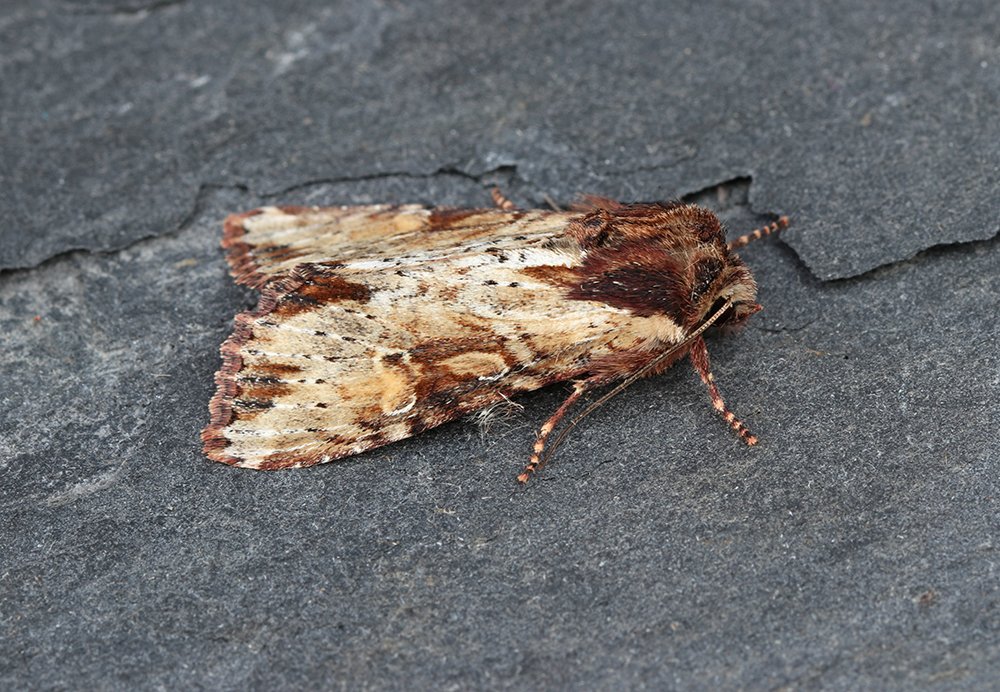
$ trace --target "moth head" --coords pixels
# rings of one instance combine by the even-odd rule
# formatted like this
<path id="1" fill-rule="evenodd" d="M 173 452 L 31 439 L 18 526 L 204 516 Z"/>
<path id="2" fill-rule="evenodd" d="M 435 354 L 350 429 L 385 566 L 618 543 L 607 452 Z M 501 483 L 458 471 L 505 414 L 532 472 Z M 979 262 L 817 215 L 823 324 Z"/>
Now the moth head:
<path id="1" fill-rule="evenodd" d="M 704 257 L 693 264 L 691 302 L 694 325 L 700 324 L 724 310 L 715 320 L 712 328 L 727 331 L 739 328 L 755 313 L 762 309 L 756 300 L 757 289 L 756 284 L 749 270 L 735 254 L 727 252 L 724 256 Z"/>

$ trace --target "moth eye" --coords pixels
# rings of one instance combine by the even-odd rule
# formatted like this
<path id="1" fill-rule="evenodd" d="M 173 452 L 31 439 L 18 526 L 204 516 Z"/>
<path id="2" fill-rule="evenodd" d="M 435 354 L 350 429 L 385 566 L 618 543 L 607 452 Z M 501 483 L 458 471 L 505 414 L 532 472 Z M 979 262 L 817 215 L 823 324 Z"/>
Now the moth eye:
<path id="1" fill-rule="evenodd" d="M 709 293 L 713 284 L 719 276 L 723 268 L 722 262 L 715 258 L 704 258 L 696 262 L 693 269 L 691 297 L 692 302 L 696 302 Z"/>

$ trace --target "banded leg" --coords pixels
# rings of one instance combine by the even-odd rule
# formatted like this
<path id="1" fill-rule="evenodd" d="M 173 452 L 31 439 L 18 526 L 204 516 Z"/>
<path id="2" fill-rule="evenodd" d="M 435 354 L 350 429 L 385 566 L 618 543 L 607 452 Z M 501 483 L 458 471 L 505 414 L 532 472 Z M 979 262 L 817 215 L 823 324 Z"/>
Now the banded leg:
<path id="1" fill-rule="evenodd" d="M 754 230 L 744 235 L 737 238 L 728 244 L 728 249 L 733 250 L 747 245 L 752 241 L 760 239 L 777 231 L 788 227 L 790 222 L 788 216 L 781 216 L 778 220 L 766 226 Z"/>
<path id="2" fill-rule="evenodd" d="M 692 364 L 707 387 L 714 407 L 746 444 L 752 446 L 758 442 L 758 438 L 749 432 L 745 425 L 727 407 L 714 381 L 714 377 L 710 369 L 710 363 L 706 345 L 703 338 L 699 337 L 693 341 L 689 352 Z"/>
<path id="3" fill-rule="evenodd" d="M 573 391 L 548 420 L 541 426 L 533 448 L 533 453 L 527 465 L 517 479 L 521 484 L 525 484 L 542 465 L 541 454 L 545 447 L 546 440 L 556 426 L 569 410 L 589 388 L 588 384 L 589 380 L 575 382 Z"/>
<path id="4" fill-rule="evenodd" d="M 491 189 L 491 195 L 495 206 L 500 209 L 506 211 L 511 211 L 516 209 L 516 205 L 502 193 L 498 186 Z"/>

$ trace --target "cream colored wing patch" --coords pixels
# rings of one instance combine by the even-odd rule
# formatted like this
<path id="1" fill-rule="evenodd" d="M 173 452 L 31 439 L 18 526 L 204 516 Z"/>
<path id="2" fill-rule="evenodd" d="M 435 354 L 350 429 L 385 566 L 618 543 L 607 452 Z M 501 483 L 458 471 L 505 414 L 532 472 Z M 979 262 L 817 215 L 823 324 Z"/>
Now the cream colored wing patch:
<path id="1" fill-rule="evenodd" d="M 331 207 L 268 207 L 228 217 L 225 222 L 223 243 L 234 276 L 239 283 L 260 287 L 269 280 L 287 273 L 300 264 L 315 262 L 340 262 L 365 258 L 376 260 L 435 252 L 448 254 L 459 249 L 473 253 L 481 243 L 491 244 L 495 247 L 512 246 L 514 238 L 549 233 L 565 227 L 569 220 L 580 216 L 579 212 L 507 211 L 495 209 L 453 209 L 429 208 L 418 205 L 374 205 Z"/>
<path id="2" fill-rule="evenodd" d="M 637 318 L 604 303 L 566 299 L 558 282 L 546 278 L 581 262 L 580 246 L 560 233 L 565 220 L 554 225 L 547 211 L 521 217 L 526 227 L 512 234 L 509 212 L 482 212 L 487 217 L 502 215 L 508 220 L 499 233 L 482 231 L 482 224 L 420 235 L 422 207 L 403 207 L 414 222 L 399 220 L 400 208 L 391 208 L 397 220 L 366 229 L 361 216 L 373 217 L 371 206 L 292 214 L 317 227 L 332 223 L 337 240 L 320 243 L 298 233 L 283 211 L 265 211 L 243 220 L 246 236 L 260 248 L 264 237 L 304 252 L 299 258 L 317 259 L 318 248 L 337 247 L 334 257 L 291 268 L 289 260 L 255 259 L 257 275 L 276 277 L 265 286 L 258 310 L 237 315 L 235 331 L 222 347 L 224 365 L 216 376 L 218 390 L 211 404 L 211 423 L 202 434 L 208 456 L 217 461 L 263 469 L 304 466 L 331 461 L 410 436 L 522 392 L 585 373 L 592 361 L 626 350 L 649 350 L 676 336 L 669 318 Z M 398 233 L 427 239 L 422 246 L 411 237 L 397 249 Z M 439 234 L 452 236 L 449 242 L 436 242 Z"/>

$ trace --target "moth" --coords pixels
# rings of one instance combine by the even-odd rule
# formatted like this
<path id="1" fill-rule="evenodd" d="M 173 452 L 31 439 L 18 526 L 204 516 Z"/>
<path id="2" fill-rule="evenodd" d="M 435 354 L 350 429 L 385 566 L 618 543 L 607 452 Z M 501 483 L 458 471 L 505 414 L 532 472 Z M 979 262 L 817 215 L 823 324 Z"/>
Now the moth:
<path id="1" fill-rule="evenodd" d="M 214 378 L 218 388 L 210 404 L 210 423 L 201 434 L 206 455 L 212 460 L 260 470 L 302 467 L 333 461 L 406 438 L 526 392 L 559 382 L 572 382 L 572 392 L 540 428 L 529 460 L 517 480 L 524 483 L 545 464 L 547 439 L 573 406 L 588 392 L 607 390 L 579 418 L 638 379 L 659 373 L 686 356 L 705 384 L 714 408 L 747 445 L 758 440 L 725 405 L 711 371 L 704 336 L 706 330 L 739 327 L 758 310 L 755 280 L 735 250 L 788 224 L 786 217 L 728 243 L 720 220 L 707 209 L 679 202 L 627 204 L 592 196 L 569 210 L 519 210 L 494 189 L 495 208 L 464 209 L 401 205 L 261 208 L 226 218 L 222 243 L 235 281 L 262 291 L 257 309 L 236 315 L 234 331 L 221 347 L 223 365 Z"/>

